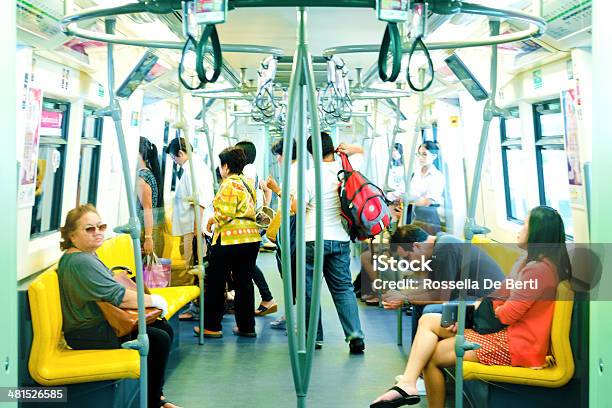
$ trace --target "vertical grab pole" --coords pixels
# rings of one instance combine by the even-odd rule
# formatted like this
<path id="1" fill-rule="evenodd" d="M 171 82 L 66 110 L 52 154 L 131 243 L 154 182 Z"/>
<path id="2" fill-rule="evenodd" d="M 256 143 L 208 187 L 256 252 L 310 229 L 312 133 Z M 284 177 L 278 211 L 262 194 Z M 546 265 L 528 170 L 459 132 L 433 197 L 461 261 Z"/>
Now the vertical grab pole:
<path id="1" fill-rule="evenodd" d="M 296 218 L 296 302 L 298 357 L 303 368 L 306 352 L 306 286 L 305 282 L 306 276 L 305 266 L 306 258 L 305 226 L 306 210 L 305 205 L 301 205 L 305 200 L 305 179 L 306 163 L 307 159 L 306 154 L 306 140 L 307 124 L 304 99 L 305 95 L 304 88 L 305 79 L 303 74 L 297 84 L 298 88 L 297 95 L 298 99 L 297 110 L 298 119 L 297 122 L 297 163 L 298 167 L 297 188 L 297 202 L 301 204 L 297 207 Z M 300 69 L 304 69 L 303 62 Z"/>
<path id="2" fill-rule="evenodd" d="M 296 277 L 299 289 L 297 299 L 298 316 L 302 322 L 298 322 L 298 332 L 296 336 L 292 303 L 292 289 L 289 223 L 290 185 L 290 160 L 283 160 L 283 176 L 281 204 L 282 217 L 285 221 L 281 225 L 282 264 L 284 273 L 283 279 L 284 299 L 290 357 L 298 407 L 305 407 L 314 351 L 315 338 L 319 319 L 320 294 L 322 279 L 323 221 L 321 204 L 317 205 L 315 215 L 317 225 L 314 255 L 313 282 L 309 321 L 305 345 L 301 344 L 305 334 L 305 313 L 298 312 L 300 308 L 305 308 L 305 265 L 299 262 Z M 306 157 L 305 152 L 306 134 L 303 130 L 307 127 L 304 97 L 308 97 L 308 108 L 310 112 L 315 178 L 321 180 L 321 145 L 316 98 L 316 88 L 311 60 L 306 41 L 306 21 L 305 8 L 301 6 L 298 10 L 298 38 L 289 88 L 288 116 L 283 145 L 283 157 L 291 158 L 292 138 L 295 134 L 298 150 L 298 194 L 304 196 Z M 297 215 L 296 250 L 299 256 L 305 257 L 305 240 L 304 231 L 305 209 L 303 202 L 299 202 L 299 207 Z M 320 183 L 315 183 L 315 198 L 317 203 L 321 203 L 322 192 Z M 299 115 L 297 128 L 295 115 Z M 303 88 L 304 83 L 307 88 L 307 94 Z"/>
<path id="3" fill-rule="evenodd" d="M 415 157 L 417 152 L 417 147 L 419 144 L 419 139 L 423 124 L 424 100 L 424 92 L 419 92 L 419 110 L 416 123 L 415 124 L 414 138 L 412 142 L 410 152 L 408 157 L 408 161 L 404 160 L 404 176 L 405 186 L 403 212 L 402 217 L 404 224 L 408 224 L 408 208 L 410 200 L 410 188 L 412 177 L 412 173 L 414 170 Z M 423 87 L 425 76 L 425 68 L 420 68 L 418 72 L 420 85 L 421 89 Z"/>
<path id="4" fill-rule="evenodd" d="M 179 86 L 179 96 L 178 100 L 179 104 L 177 113 L 178 117 L 175 127 L 181 131 L 185 140 L 185 147 L 187 151 L 188 161 L 190 172 L 191 195 L 188 199 L 193 207 L 195 223 L 194 228 L 194 233 L 196 237 L 198 264 L 197 270 L 199 282 L 200 294 L 199 301 L 200 299 L 199 327 L 200 331 L 199 336 L 199 345 L 204 344 L 204 287 L 203 285 L 205 270 L 203 263 L 203 246 L 201 230 L 201 223 L 199 194 L 196 181 L 197 176 L 194 171 L 193 158 L 193 154 L 188 133 L 188 125 L 184 113 L 184 90 L 181 83 Z"/>
<path id="5" fill-rule="evenodd" d="M 400 103 L 401 100 L 398 96 L 397 100 L 396 117 L 396 121 L 391 142 L 389 146 L 388 155 L 388 162 L 387 162 L 385 178 L 383 186 L 386 193 L 389 190 L 388 181 L 390 173 L 392 159 L 392 155 L 397 136 L 399 132 L 400 116 L 401 118 Z"/>
<path id="6" fill-rule="evenodd" d="M 491 122 L 494 116 L 503 116 L 502 110 L 497 107 L 495 103 L 497 88 L 497 45 L 491 45 L 491 69 L 490 74 L 491 90 L 489 98 L 485 105 L 483 115 L 483 124 L 469 201 L 467 217 L 465 223 L 464 230 L 465 242 L 464 246 L 460 281 L 464 281 L 469 276 L 470 248 L 472 239 L 474 235 L 488 232 L 487 227 L 477 226 L 475 222 L 475 215 L 486 146 Z M 466 289 L 460 289 L 459 294 L 458 321 L 458 329 L 455 342 L 456 363 L 455 394 L 455 407 L 463 408 L 463 359 L 465 351 L 478 349 L 478 345 L 471 342 L 465 341 L 464 330 L 466 311 L 465 301 Z M 500 27 L 499 20 L 490 19 L 489 23 L 491 36 L 499 35 Z"/>
<path id="7" fill-rule="evenodd" d="M 316 230 L 314 256 L 312 297 L 311 301 L 307 340 L 307 355 L 303 374 L 304 388 L 307 393 L 310 380 L 315 341 L 319 319 L 320 303 L 320 295 L 322 283 L 323 253 L 323 226 L 322 189 L 321 185 L 322 173 L 322 147 L 318 114 L 317 93 L 312 62 L 306 39 L 306 15 L 305 8 L 299 7 L 300 27 L 300 46 L 302 53 L 303 65 L 305 69 L 304 76 L 306 80 L 309 112 L 310 112 L 314 170 L 315 176 L 315 199 L 317 203 L 315 217 Z M 301 137 L 306 137 L 305 131 Z"/>
<path id="8" fill-rule="evenodd" d="M 144 312 L 144 285 L 142 271 L 142 259 L 140 255 L 140 224 L 137 218 L 134 194 L 134 185 L 130 172 L 125 137 L 122 127 L 121 118 L 122 112 L 119 104 L 115 97 L 114 86 L 114 67 L 113 44 L 109 42 L 107 46 L 108 83 L 109 95 L 109 106 L 101 110 L 101 115 L 111 116 L 114 122 L 122 164 L 122 169 L 129 211 L 129 221 L 127 225 L 115 227 L 115 232 L 131 234 L 136 271 L 138 317 L 138 339 L 121 344 L 123 348 L 139 350 L 140 360 L 140 376 L 139 383 L 140 387 L 139 400 L 140 408 L 147 408 L 147 357 L 149 349 L 149 343 L 146 331 L 146 324 Z M 115 18 L 105 18 L 105 30 L 107 34 L 114 34 L 116 22 Z"/>
<path id="9" fill-rule="evenodd" d="M 202 128 L 206 136 L 206 140 L 208 149 L 209 159 L 209 163 L 213 180 L 214 191 L 216 192 L 218 189 L 218 182 L 216 177 L 216 173 L 214 163 L 214 152 L 212 140 L 210 132 L 206 122 L 206 116 L 207 110 L 206 101 L 204 97 L 202 99 L 202 120 L 203 126 Z"/>
<path id="10" fill-rule="evenodd" d="M 281 206 L 280 210 L 282 219 L 280 230 L 281 237 L 281 258 L 283 274 L 283 284 L 284 302 L 289 351 L 295 389 L 299 406 L 301 396 L 305 396 L 302 386 L 302 380 L 301 365 L 298 355 L 297 337 L 295 331 L 295 325 L 293 301 L 290 244 L 290 196 L 291 186 L 289 174 L 292 154 L 293 138 L 296 133 L 295 115 L 302 113 L 297 111 L 299 83 L 303 72 L 302 61 L 299 57 L 301 52 L 299 46 L 294 55 L 291 77 L 289 84 L 288 95 L 287 123 L 285 129 L 283 143 L 283 153 L 282 176 L 282 187 Z"/>

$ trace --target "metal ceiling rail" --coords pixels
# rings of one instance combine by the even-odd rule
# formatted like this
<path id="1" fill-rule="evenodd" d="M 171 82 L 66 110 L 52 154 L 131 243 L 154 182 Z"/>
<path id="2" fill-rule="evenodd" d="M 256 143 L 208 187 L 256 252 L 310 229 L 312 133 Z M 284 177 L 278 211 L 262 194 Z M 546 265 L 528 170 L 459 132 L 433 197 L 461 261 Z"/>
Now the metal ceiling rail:
<path id="1" fill-rule="evenodd" d="M 544 34 L 546 30 L 546 21 L 542 18 L 519 11 L 510 9 L 486 7 L 478 4 L 462 3 L 460 7 L 460 13 L 487 16 L 497 18 L 503 18 L 529 24 L 531 28 L 514 33 L 500 34 L 473 40 L 468 40 L 445 42 L 425 42 L 427 49 L 432 50 L 467 48 L 503 44 L 525 40 L 531 38 L 538 37 Z M 326 56 L 351 53 L 380 52 L 380 44 L 370 44 L 368 45 L 350 45 L 327 48 L 322 53 Z M 411 44 L 410 42 L 403 45 L 403 53 L 408 53 Z"/>

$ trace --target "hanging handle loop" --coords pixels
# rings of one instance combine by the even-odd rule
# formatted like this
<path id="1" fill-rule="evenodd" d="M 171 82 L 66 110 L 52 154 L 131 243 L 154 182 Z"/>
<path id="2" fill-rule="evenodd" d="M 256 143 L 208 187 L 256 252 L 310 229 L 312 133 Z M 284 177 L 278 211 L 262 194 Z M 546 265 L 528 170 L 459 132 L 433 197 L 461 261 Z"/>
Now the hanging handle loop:
<path id="1" fill-rule="evenodd" d="M 190 34 L 189 34 L 182 50 L 181 58 L 179 63 L 178 72 L 179 80 L 184 87 L 189 90 L 196 90 L 202 88 L 203 84 L 198 78 L 197 85 L 193 85 L 186 80 L 183 75 L 184 71 L 185 58 L 187 54 L 190 50 L 195 52 L 197 47 L 197 43 L 194 37 Z"/>
<path id="2" fill-rule="evenodd" d="M 201 38 L 197 45 L 196 52 L 196 71 L 199 78 L 203 84 L 216 82 L 221 73 L 222 63 L 222 52 L 218 33 L 215 24 L 208 24 L 205 28 Z M 206 70 L 204 66 L 204 57 L 209 39 L 211 43 L 213 63 L 213 74 L 209 79 L 206 75 Z"/>
<path id="3" fill-rule="evenodd" d="M 398 28 L 396 23 L 389 22 L 385 30 L 379 53 L 378 64 L 379 77 L 384 82 L 394 82 L 398 77 L 401 69 L 402 47 L 401 39 Z M 391 48 L 392 60 L 392 70 L 390 75 L 387 75 L 387 65 L 388 53 Z"/>
<path id="4" fill-rule="evenodd" d="M 407 82 L 409 86 L 413 91 L 418 92 L 423 92 L 427 90 L 432 85 L 434 78 L 435 73 L 432 60 L 429 52 L 426 45 L 423 41 L 422 36 L 418 36 L 413 42 L 409 50 L 408 64 L 407 71 Z M 421 88 L 416 87 L 413 83 L 410 76 L 410 69 L 411 61 L 412 57 L 416 50 L 419 45 L 425 55 L 427 59 L 428 69 L 431 75 L 427 83 Z"/>

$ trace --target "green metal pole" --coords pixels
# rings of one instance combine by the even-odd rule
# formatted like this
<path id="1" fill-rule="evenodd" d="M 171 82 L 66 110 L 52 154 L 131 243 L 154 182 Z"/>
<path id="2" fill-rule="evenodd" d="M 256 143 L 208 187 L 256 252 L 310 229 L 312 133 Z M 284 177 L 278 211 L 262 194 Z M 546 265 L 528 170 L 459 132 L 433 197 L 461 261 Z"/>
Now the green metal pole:
<path id="1" fill-rule="evenodd" d="M 308 96 L 308 107 L 310 112 L 315 176 L 317 180 L 321 180 L 321 163 L 322 159 L 320 134 L 316 101 L 316 90 L 312 65 L 306 42 L 305 8 L 298 8 L 298 40 L 288 94 L 288 119 L 284 137 L 283 154 L 283 181 L 281 203 L 282 216 L 284 221 L 281 225 L 281 238 L 283 274 L 283 280 L 289 349 L 298 407 L 305 407 L 314 351 L 314 346 L 319 317 L 320 293 L 322 280 L 323 248 L 323 222 L 321 201 L 322 191 L 320 183 L 315 183 L 315 198 L 317 202 L 315 217 L 317 227 L 315 245 L 313 283 L 307 337 L 304 345 L 305 327 L 305 312 L 300 312 L 300 308 L 305 308 L 305 263 L 298 261 L 297 284 L 299 290 L 297 294 L 298 324 L 298 334 L 295 330 L 292 302 L 292 290 L 289 221 L 290 161 L 293 135 L 295 135 L 298 148 L 298 184 L 297 188 L 299 205 L 297 214 L 296 249 L 298 256 L 305 260 L 305 239 L 304 232 L 305 220 L 304 193 L 306 157 L 305 153 L 306 139 L 306 115 L 304 97 Z M 302 87 L 304 83 L 309 91 L 305 94 Z M 295 115 L 298 115 L 297 126 Z"/>
<path id="2" fill-rule="evenodd" d="M 409 224 L 408 215 L 408 209 L 410 201 L 410 188 L 412 177 L 412 173 L 414 170 L 415 157 L 417 152 L 417 146 L 419 146 L 419 140 L 421 131 L 423 126 L 424 98 L 424 92 L 419 92 L 419 111 L 415 125 L 414 138 L 412 142 L 410 152 L 408 157 L 408 161 L 404 160 L 404 174 L 405 190 L 403 200 L 404 204 L 402 218 L 405 224 Z M 423 87 L 425 76 L 425 68 L 420 68 L 418 72 L 419 76 L 420 87 Z"/>
<path id="3" fill-rule="evenodd" d="M 138 350 L 140 357 L 139 402 L 141 408 L 145 408 L 147 404 L 147 358 L 149 346 L 144 311 L 144 285 L 142 271 L 142 259 L 140 253 L 140 224 L 137 217 L 134 195 L 134 184 L 130 173 L 128 157 L 124 134 L 121 122 L 121 108 L 115 97 L 114 86 L 114 67 L 113 44 L 107 43 L 108 82 L 109 96 L 109 106 L 101 111 L 103 115 L 112 117 L 116 132 L 122 165 L 122 169 L 129 211 L 129 221 L 127 225 L 116 227 L 115 232 L 131 234 L 134 258 L 136 269 L 137 299 L 138 313 L 138 339 L 121 344 L 123 348 Z M 115 30 L 116 20 L 108 17 L 105 21 L 105 31 L 111 35 Z"/>
<path id="4" fill-rule="evenodd" d="M 215 168 L 214 163 L 214 151 L 212 138 L 206 122 L 206 114 L 207 110 L 205 98 L 203 96 L 202 101 L 202 128 L 204 133 L 205 133 L 208 150 L 209 156 L 209 163 L 213 180 L 214 191 L 216 192 L 219 186 L 217 181 Z"/>
<path id="5" fill-rule="evenodd" d="M 308 91 L 308 103 L 311 121 L 311 130 L 315 179 L 315 199 L 317 203 L 315 215 L 316 230 L 314 254 L 313 277 L 313 282 L 308 329 L 306 365 L 304 369 L 303 377 L 305 393 L 309 386 L 316 335 L 319 320 L 320 304 L 320 297 L 322 282 L 323 256 L 323 228 L 322 187 L 321 183 L 322 177 L 322 149 L 317 101 L 317 93 L 311 56 L 307 48 L 305 28 L 306 24 L 305 8 L 300 8 L 299 13 L 302 30 L 303 50 L 306 84 Z"/>
<path id="6" fill-rule="evenodd" d="M 188 125 L 184 113 L 184 91 L 182 85 L 179 83 L 179 105 L 177 114 L 178 118 L 175 128 L 179 129 L 184 136 L 187 153 L 190 172 L 191 196 L 189 199 L 193 207 L 194 212 L 195 224 L 194 233 L 196 237 L 197 246 L 198 268 L 197 267 L 200 292 L 200 297 L 199 330 L 200 328 L 199 339 L 199 345 L 204 344 L 204 286 L 203 284 L 205 272 L 205 268 L 203 264 L 203 246 L 201 230 L 201 225 L 199 193 L 196 181 L 197 176 L 194 171 L 193 158 L 193 154 L 188 133 Z M 202 113 L 204 118 L 205 112 Z"/>
<path id="7" fill-rule="evenodd" d="M 281 256 L 283 276 L 284 301 L 287 331 L 290 358 L 293 375 L 294 385 L 298 399 L 298 404 L 302 393 L 302 376 L 297 351 L 297 341 L 295 327 L 292 286 L 289 219 L 290 215 L 289 209 L 290 205 L 290 168 L 292 153 L 293 140 L 295 132 L 295 119 L 298 88 L 302 73 L 302 61 L 299 57 L 300 50 L 298 47 L 295 54 L 288 94 L 288 108 L 287 123 L 284 134 L 283 149 L 282 182 L 281 211 L 282 219 L 280 231 L 281 245 Z"/>
<path id="8" fill-rule="evenodd" d="M 393 135 L 391 140 L 391 144 L 389 145 L 388 156 L 388 162 L 387 162 L 385 178 L 383 186 L 386 193 L 389 190 L 388 181 L 390 173 L 390 170 L 392 166 L 392 155 L 398 132 L 399 134 L 400 114 L 401 116 L 400 107 L 400 102 L 401 100 L 398 96 L 397 100 L 396 119 L 396 123 L 393 131 Z"/>
<path id="9" fill-rule="evenodd" d="M 497 90 L 497 45 L 492 45 L 491 50 L 491 90 L 489 98 L 485 104 L 483 116 L 484 121 L 482 129 L 475 169 L 464 230 L 465 242 L 464 246 L 460 281 L 464 281 L 469 275 L 470 252 L 471 242 L 474 235 L 485 233 L 489 231 L 484 227 L 477 226 L 475 222 L 475 215 L 485 153 L 490 125 L 493 117 L 502 115 L 501 110 L 495 106 L 495 98 Z M 463 358 L 466 351 L 480 348 L 476 343 L 465 341 L 464 332 L 466 309 L 465 303 L 466 289 L 460 289 L 459 294 L 458 321 L 458 330 L 455 339 L 456 366 L 455 377 L 455 407 L 463 408 Z M 496 20 L 489 20 L 491 35 L 499 35 L 500 22 Z"/>
<path id="10" fill-rule="evenodd" d="M 298 89 L 297 94 L 298 98 L 297 111 L 298 118 L 297 135 L 297 164 L 298 168 L 297 187 L 297 202 L 300 204 L 297 209 L 296 218 L 296 304 L 298 351 L 298 357 L 303 368 L 306 353 L 306 286 L 305 288 L 306 272 L 305 268 L 306 258 L 305 225 L 306 211 L 306 206 L 301 204 L 305 202 L 305 181 L 306 163 L 307 159 L 306 154 L 306 139 L 307 129 L 304 99 L 305 95 L 303 82 L 305 78 L 301 76 L 302 81 L 298 82 Z"/>

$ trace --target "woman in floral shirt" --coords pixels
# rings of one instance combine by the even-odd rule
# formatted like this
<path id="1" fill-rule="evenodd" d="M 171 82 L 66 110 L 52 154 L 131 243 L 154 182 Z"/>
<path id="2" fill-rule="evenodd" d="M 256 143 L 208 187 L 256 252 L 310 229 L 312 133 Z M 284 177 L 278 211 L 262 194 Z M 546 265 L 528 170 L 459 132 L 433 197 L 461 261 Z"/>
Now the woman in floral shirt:
<path id="1" fill-rule="evenodd" d="M 210 257 L 210 266 L 206 273 L 205 320 L 205 337 L 221 337 L 225 284 L 231 272 L 235 283 L 235 317 L 237 326 L 234 330 L 235 335 L 250 337 L 255 337 L 254 300 L 254 291 L 252 279 L 261 239 L 255 220 L 255 188 L 249 180 L 240 175 L 246 163 L 246 157 L 242 149 L 235 147 L 224 149 L 219 155 L 220 163 L 220 171 L 223 181 L 213 202 L 214 216 L 208 220 L 207 231 L 214 231 Z"/>

